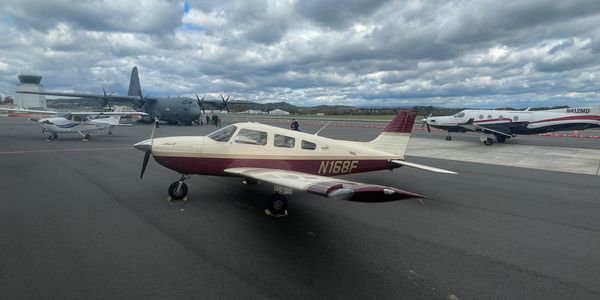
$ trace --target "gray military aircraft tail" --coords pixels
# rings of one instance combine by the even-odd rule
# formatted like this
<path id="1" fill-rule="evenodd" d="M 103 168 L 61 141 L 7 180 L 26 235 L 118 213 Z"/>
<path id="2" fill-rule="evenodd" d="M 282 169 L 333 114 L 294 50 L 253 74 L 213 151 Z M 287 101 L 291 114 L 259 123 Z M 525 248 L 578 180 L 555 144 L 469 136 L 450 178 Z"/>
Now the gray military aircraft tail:
<path id="1" fill-rule="evenodd" d="M 229 97 L 225 98 L 221 94 L 221 101 L 217 100 L 205 100 L 196 95 L 196 99 L 188 97 L 152 97 L 148 95 L 143 96 L 139 78 L 137 66 L 132 69 L 129 85 L 128 96 L 122 96 L 107 94 L 103 90 L 103 94 L 73 93 L 51 92 L 44 91 L 34 92 L 22 92 L 20 93 L 50 95 L 57 96 L 102 99 L 104 104 L 119 103 L 131 103 L 137 111 L 144 112 L 149 115 L 143 117 L 144 122 L 152 122 L 155 118 L 173 124 L 182 123 L 189 126 L 194 122 L 199 123 L 201 115 L 204 110 L 203 103 L 211 103 L 221 111 L 224 110 L 229 111 L 228 105 L 229 101 Z M 247 101 L 235 101 L 235 103 L 252 103 Z"/>

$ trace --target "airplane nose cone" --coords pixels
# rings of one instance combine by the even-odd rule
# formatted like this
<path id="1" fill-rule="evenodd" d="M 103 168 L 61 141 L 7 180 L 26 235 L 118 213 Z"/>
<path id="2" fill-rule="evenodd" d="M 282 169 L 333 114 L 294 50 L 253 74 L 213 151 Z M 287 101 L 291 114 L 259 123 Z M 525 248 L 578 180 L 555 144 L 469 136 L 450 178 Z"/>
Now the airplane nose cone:
<path id="1" fill-rule="evenodd" d="M 151 138 L 143 141 L 137 143 L 133 145 L 133 147 L 141 151 L 145 152 L 149 150 L 151 150 L 152 142 Z"/>

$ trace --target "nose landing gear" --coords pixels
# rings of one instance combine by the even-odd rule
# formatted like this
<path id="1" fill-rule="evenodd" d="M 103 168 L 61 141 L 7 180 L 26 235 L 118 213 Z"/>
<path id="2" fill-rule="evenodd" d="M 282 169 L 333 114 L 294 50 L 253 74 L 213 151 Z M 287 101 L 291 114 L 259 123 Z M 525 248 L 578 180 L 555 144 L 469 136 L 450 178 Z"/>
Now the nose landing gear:
<path id="1" fill-rule="evenodd" d="M 182 174 L 181 178 L 177 181 L 174 182 L 169 186 L 168 193 L 171 199 L 176 200 L 180 200 L 184 199 L 188 192 L 188 188 L 186 184 L 184 182 L 185 179 L 190 179 L 190 177 L 186 175 Z"/>

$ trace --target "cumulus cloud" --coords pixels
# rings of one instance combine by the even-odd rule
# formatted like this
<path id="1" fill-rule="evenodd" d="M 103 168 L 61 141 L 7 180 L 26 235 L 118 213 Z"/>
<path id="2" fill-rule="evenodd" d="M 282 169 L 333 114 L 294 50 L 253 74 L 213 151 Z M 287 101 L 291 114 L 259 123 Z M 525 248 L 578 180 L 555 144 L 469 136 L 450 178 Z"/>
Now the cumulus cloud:
<path id="1" fill-rule="evenodd" d="M 579 105 L 600 98 L 598 56 L 600 52 L 600 2 L 592 0 L 477 1 L 473 0 L 376 0 L 325 1 L 275 0 L 224 1 L 192 0 L 185 1 L 149 0 L 134 2 L 108 0 L 76 2 L 65 0 L 28 1 L 6 0 L 0 8 L 0 35 L 4 37 L 0 53 L 0 94 L 13 93 L 17 74 L 26 66 L 35 66 L 48 90 L 99 92 L 102 88 L 119 93 L 126 93 L 131 67 L 138 65 L 143 90 L 154 95 L 192 95 L 197 92 L 216 97 L 219 93 L 230 94 L 234 98 L 261 102 L 284 101 L 299 105 L 342 104 L 355 105 L 437 105 L 466 107 L 524 105 L 530 103 Z"/>

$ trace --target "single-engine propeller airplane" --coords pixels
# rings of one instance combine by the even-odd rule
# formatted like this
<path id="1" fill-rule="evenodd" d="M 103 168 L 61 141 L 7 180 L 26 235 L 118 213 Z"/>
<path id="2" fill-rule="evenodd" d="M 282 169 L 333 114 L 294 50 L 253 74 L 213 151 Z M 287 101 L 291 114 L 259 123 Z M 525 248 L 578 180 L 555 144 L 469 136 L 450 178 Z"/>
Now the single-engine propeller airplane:
<path id="1" fill-rule="evenodd" d="M 567 108 L 561 109 L 537 111 L 491 110 L 464 110 L 452 116 L 428 117 L 422 120 L 430 132 L 432 127 L 448 131 L 447 140 L 451 140 L 450 132 L 464 132 L 468 131 L 479 132 L 481 142 L 490 147 L 494 142 L 492 138 L 495 137 L 498 142 L 503 143 L 508 139 L 520 135 L 538 134 L 558 131 L 579 130 L 600 127 L 600 104 L 592 107 Z"/>
<path id="2" fill-rule="evenodd" d="M 150 138 L 132 146 L 145 152 L 140 178 L 143 177 L 150 155 L 160 164 L 181 174 L 181 178 L 170 185 L 168 193 L 172 199 L 183 199 L 189 190 L 184 181 L 192 175 L 237 176 L 243 178 L 243 183 L 252 184 L 263 182 L 274 184 L 274 193 L 267 202 L 266 213 L 277 216 L 286 215 L 287 200 L 284 195 L 291 194 L 293 190 L 305 191 L 335 199 L 368 202 L 381 202 L 423 196 L 391 187 L 371 184 L 366 184 L 330 177 L 339 175 L 392 169 L 404 166 L 412 167 L 439 173 L 456 174 L 455 172 L 404 161 L 404 155 L 416 115 L 414 111 L 400 111 L 379 136 L 370 142 L 359 142 L 343 141 L 258 123 L 236 123 L 220 129 L 206 136 L 187 136 L 154 138 L 154 127 Z"/>
<path id="3" fill-rule="evenodd" d="M 123 112 L 121 107 L 116 107 L 114 112 L 87 112 L 81 111 L 61 112 L 41 110 L 15 109 L 0 109 L 4 111 L 33 113 L 34 114 L 47 114 L 56 116 L 38 119 L 30 119 L 42 128 L 42 133 L 49 131 L 50 135 L 47 140 L 50 141 L 57 139 L 59 134 L 72 133 L 78 133 L 83 137 L 83 141 L 89 141 L 91 137 L 90 133 L 101 131 L 108 129 L 108 134 L 112 134 L 113 128 L 119 126 L 130 126 L 130 124 L 120 124 L 120 120 L 122 116 L 143 116 L 148 114 L 141 112 Z"/>

